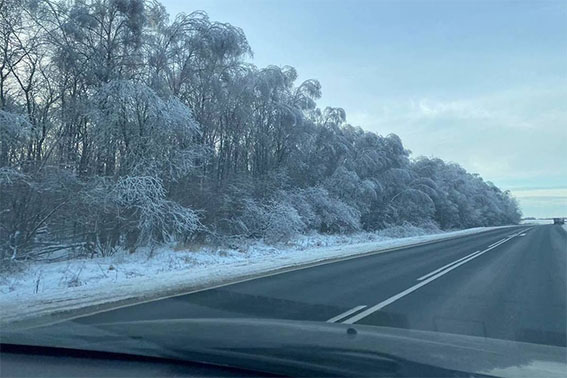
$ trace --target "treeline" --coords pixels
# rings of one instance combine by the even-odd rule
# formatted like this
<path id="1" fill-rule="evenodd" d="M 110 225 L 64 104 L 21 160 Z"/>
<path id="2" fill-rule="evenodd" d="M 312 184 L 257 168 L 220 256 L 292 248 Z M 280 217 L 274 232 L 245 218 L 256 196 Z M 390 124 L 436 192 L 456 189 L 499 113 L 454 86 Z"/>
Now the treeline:
<path id="1" fill-rule="evenodd" d="M 252 52 L 242 30 L 229 24 L 211 21 L 205 12 L 181 14 L 170 20 L 163 6 L 154 1 L 132 0 L 8 0 L 0 0 L 0 238 L 2 259 L 38 258 L 59 250 L 96 254 L 110 253 L 117 246 L 132 248 L 171 240 L 253 238 L 280 241 L 302 232 L 342 233 L 377 229 L 405 223 L 447 229 L 515 223 L 521 218 L 516 202 L 508 193 L 455 165 L 428 158 L 412 159 L 397 135 L 381 136 L 348 124 L 342 108 L 317 108 L 322 86 L 315 79 L 297 83 L 297 71 L 290 66 L 258 68 L 248 62 Z"/>

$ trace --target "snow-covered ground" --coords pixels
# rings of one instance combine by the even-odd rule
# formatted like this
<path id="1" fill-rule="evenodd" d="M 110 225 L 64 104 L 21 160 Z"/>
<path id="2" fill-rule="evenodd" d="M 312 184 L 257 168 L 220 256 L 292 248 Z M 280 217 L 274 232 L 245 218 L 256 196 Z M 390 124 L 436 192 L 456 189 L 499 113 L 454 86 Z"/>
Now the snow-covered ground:
<path id="1" fill-rule="evenodd" d="M 153 250 L 140 250 L 132 254 L 122 251 L 110 257 L 105 257 L 58 262 L 30 264 L 24 271 L 0 277 L 0 324 L 44 316 L 54 312 L 74 310 L 87 307 L 135 299 L 140 301 L 205 288 L 252 277 L 284 269 L 396 247 L 485 231 L 493 228 L 477 228 L 443 233 L 429 234 L 425 230 L 413 227 L 386 229 L 377 233 L 362 233 L 346 236 L 313 235 L 301 237 L 287 244 L 272 246 L 259 242 L 249 242 L 236 249 L 215 249 L 206 247 L 182 249 L 173 245 Z"/>
<path id="2" fill-rule="evenodd" d="M 549 219 L 535 219 L 531 220 L 523 220 L 519 223 L 524 224 L 552 224 L 553 222 L 553 220 Z"/>

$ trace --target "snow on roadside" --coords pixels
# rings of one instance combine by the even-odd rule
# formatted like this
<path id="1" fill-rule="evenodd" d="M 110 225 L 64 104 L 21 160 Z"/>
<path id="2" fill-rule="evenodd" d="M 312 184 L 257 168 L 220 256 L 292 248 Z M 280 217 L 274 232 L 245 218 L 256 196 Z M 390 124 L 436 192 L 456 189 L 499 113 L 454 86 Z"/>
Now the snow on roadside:
<path id="1" fill-rule="evenodd" d="M 519 223 L 522 224 L 553 224 L 553 220 L 551 219 L 530 219 L 528 220 L 523 220 Z"/>
<path id="2" fill-rule="evenodd" d="M 213 286 L 281 269 L 365 253 L 378 250 L 476 233 L 496 228 L 477 228 L 428 235 L 426 230 L 412 227 L 388 229 L 378 233 L 361 233 L 347 236 L 317 235 L 303 236 L 292 242 L 275 247 L 257 241 L 243 246 L 238 249 L 221 249 L 203 248 L 192 250 L 177 250 L 173 246 L 160 248 L 153 251 L 140 250 L 133 254 L 124 251 L 118 252 L 113 256 L 57 262 L 31 264 L 25 271 L 0 278 L 0 324 L 48 315 L 53 312 L 65 311 L 135 298 L 141 300 Z"/>

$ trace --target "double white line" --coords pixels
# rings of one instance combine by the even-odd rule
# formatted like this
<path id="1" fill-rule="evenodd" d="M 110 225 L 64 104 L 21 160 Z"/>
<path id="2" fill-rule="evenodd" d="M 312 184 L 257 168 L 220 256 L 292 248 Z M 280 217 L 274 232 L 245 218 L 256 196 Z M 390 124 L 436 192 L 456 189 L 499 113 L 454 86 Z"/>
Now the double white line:
<path id="1" fill-rule="evenodd" d="M 358 306 L 339 315 L 328 320 L 327 322 L 333 323 L 345 318 L 353 314 L 356 314 L 342 321 L 343 324 L 352 324 L 362 319 L 383 308 L 405 296 L 415 291 L 433 281 L 464 264 L 507 242 L 511 239 L 527 231 L 526 229 L 519 232 L 490 245 L 485 250 L 477 251 L 450 263 L 427 274 L 419 278 L 418 279 L 419 283 L 361 312 L 359 311 L 367 307 L 364 305 Z"/>
<path id="2" fill-rule="evenodd" d="M 353 308 L 330 319 L 326 321 L 329 323 L 334 323 L 355 313 L 367 307 L 366 305 L 361 305 Z"/>

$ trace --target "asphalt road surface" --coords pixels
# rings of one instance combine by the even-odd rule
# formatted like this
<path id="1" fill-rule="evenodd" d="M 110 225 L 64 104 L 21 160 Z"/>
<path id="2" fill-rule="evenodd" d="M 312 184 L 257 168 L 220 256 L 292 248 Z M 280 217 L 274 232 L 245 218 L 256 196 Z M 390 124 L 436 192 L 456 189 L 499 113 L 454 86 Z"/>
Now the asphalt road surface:
<path id="1" fill-rule="evenodd" d="M 567 323 L 566 297 L 567 233 L 561 226 L 550 225 L 526 226 L 500 229 L 415 247 L 327 264 L 261 278 L 217 288 L 116 309 L 72 320 L 88 324 L 138 320 L 227 317 L 232 318 L 267 318 L 322 321 L 395 327 L 444 332 L 567 347 L 566 327 Z"/>

